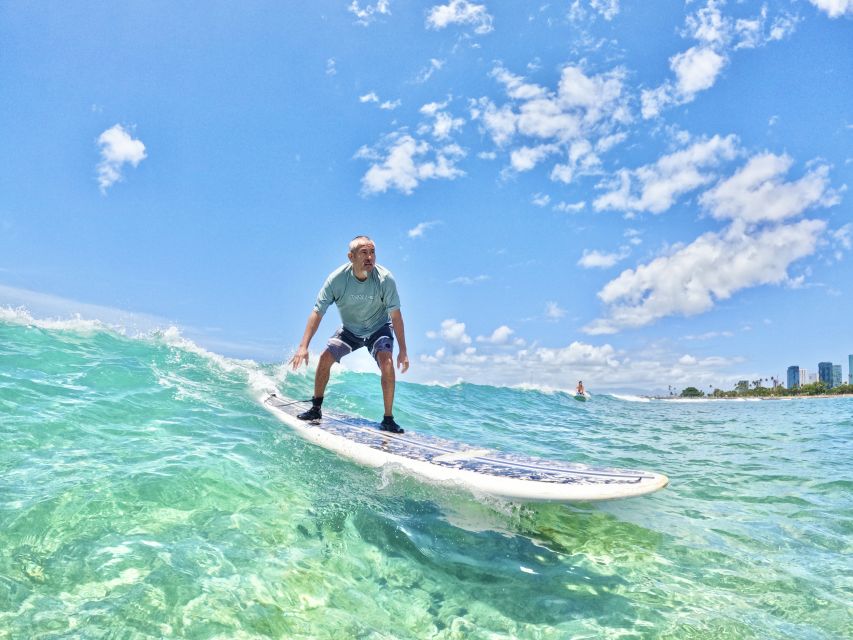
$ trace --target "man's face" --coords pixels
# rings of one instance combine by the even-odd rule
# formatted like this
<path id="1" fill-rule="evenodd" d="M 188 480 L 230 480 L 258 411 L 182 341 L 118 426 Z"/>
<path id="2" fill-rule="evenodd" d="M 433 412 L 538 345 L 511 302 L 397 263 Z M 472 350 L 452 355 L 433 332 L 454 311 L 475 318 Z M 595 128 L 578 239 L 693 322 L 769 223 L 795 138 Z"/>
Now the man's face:
<path id="1" fill-rule="evenodd" d="M 375 265 L 375 245 L 371 242 L 362 242 L 355 250 L 350 252 L 348 256 L 353 265 L 354 269 L 359 272 L 367 273 L 371 272 Z"/>

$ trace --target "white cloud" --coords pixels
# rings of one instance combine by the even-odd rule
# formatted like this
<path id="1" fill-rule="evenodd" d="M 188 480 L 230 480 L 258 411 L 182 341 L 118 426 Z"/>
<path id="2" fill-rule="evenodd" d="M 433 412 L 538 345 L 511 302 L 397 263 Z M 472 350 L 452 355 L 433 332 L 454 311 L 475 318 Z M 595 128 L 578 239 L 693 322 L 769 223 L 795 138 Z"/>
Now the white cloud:
<path id="1" fill-rule="evenodd" d="M 120 125 L 117 124 L 100 134 L 97 142 L 100 148 L 101 160 L 97 167 L 99 188 L 103 194 L 116 182 L 122 179 L 122 172 L 124 165 L 129 164 L 135 167 L 146 157 L 145 146 L 140 140 L 132 138 L 131 133 Z"/>
<path id="2" fill-rule="evenodd" d="M 590 6 L 602 16 L 606 20 L 611 21 L 619 12 L 619 0 L 590 0 Z"/>
<path id="3" fill-rule="evenodd" d="M 836 261 L 840 262 L 845 258 L 844 253 L 853 249 L 853 224 L 848 223 L 831 233 L 830 238 L 833 254 Z"/>
<path id="4" fill-rule="evenodd" d="M 517 117 L 511 106 L 507 104 L 499 108 L 485 97 L 474 103 L 471 109 L 471 116 L 473 120 L 481 119 L 487 132 L 491 135 L 493 141 L 497 146 L 502 147 L 511 141 L 516 132 L 516 123 Z"/>
<path id="5" fill-rule="evenodd" d="M 552 89 L 530 82 L 501 66 L 495 67 L 490 75 L 504 86 L 509 102 L 499 105 L 486 96 L 469 104 L 471 119 L 480 123 L 482 131 L 490 136 L 497 148 L 508 149 L 509 170 L 517 172 L 530 171 L 554 156 L 562 156 L 562 160 L 550 166 L 549 175 L 553 181 L 570 183 L 579 175 L 590 175 L 600 172 L 600 153 L 605 153 L 627 138 L 627 134 L 619 129 L 631 123 L 632 117 L 624 83 L 626 72 L 622 68 L 596 75 L 588 75 L 578 66 L 568 65 L 562 68 L 557 86 Z"/>
<path id="6" fill-rule="evenodd" d="M 513 73 L 501 66 L 497 66 L 492 71 L 490 75 L 495 78 L 505 86 L 507 94 L 510 98 L 517 100 L 530 100 L 547 97 L 548 91 L 544 88 L 536 84 L 526 82 L 524 78 Z"/>
<path id="7" fill-rule="evenodd" d="M 759 46 L 771 41 L 781 40 L 791 35 L 795 29 L 800 20 L 798 16 L 783 15 L 773 21 L 768 34 L 763 40 L 759 40 L 755 46 Z"/>
<path id="8" fill-rule="evenodd" d="M 444 65 L 446 61 L 434 58 L 430 60 L 430 64 L 417 75 L 415 82 L 419 84 L 424 83 L 430 79 L 435 72 L 441 69 Z"/>
<path id="9" fill-rule="evenodd" d="M 670 58 L 670 67 L 676 77 L 675 82 L 668 81 L 655 89 L 641 91 L 641 112 L 645 119 L 656 117 L 668 106 L 685 104 L 694 100 L 697 93 L 712 88 L 727 62 L 727 57 L 709 45 L 697 45 Z"/>
<path id="10" fill-rule="evenodd" d="M 578 175 L 593 175 L 600 172 L 601 160 L 593 150 L 592 144 L 587 139 L 579 139 L 574 141 L 569 145 L 567 162 L 554 165 L 550 176 L 551 180 L 568 184 Z M 616 136 L 608 136 L 612 139 Z"/>
<path id="11" fill-rule="evenodd" d="M 452 100 L 449 98 L 442 103 L 434 102 L 424 104 L 419 111 L 427 117 L 432 119 L 432 124 L 425 124 L 420 127 L 418 131 L 422 134 L 430 133 L 438 140 L 448 139 L 453 132 L 462 128 L 465 124 L 465 120 L 461 118 L 454 118 L 451 114 L 444 110 Z"/>
<path id="12" fill-rule="evenodd" d="M 483 336 L 477 336 L 477 343 L 485 343 L 497 345 L 503 345 L 507 343 L 514 332 L 511 328 L 505 325 L 502 325 L 493 331 L 491 335 L 487 337 Z"/>
<path id="13" fill-rule="evenodd" d="M 422 140 L 418 140 L 407 134 L 395 134 L 388 137 L 381 151 L 367 148 L 360 149 L 356 157 L 374 161 L 362 179 L 362 189 L 364 194 L 383 193 L 390 189 L 395 189 L 405 194 L 411 194 L 418 185 L 427 179 L 445 179 L 452 180 L 465 174 L 456 167 L 456 162 L 465 156 L 465 152 L 457 145 L 446 145 L 442 147 L 435 147 Z M 427 159 L 431 153 L 433 159 Z"/>
<path id="14" fill-rule="evenodd" d="M 433 117 L 440 111 L 448 106 L 450 99 L 440 103 L 438 102 L 432 102 L 424 104 L 419 110 L 419 112 L 427 116 Z"/>
<path id="15" fill-rule="evenodd" d="M 614 266 L 619 262 L 630 256 L 630 251 L 627 247 L 623 247 L 617 252 L 609 253 L 605 253 L 594 250 L 584 250 L 582 257 L 578 260 L 578 265 L 584 268 L 609 268 Z"/>
<path id="16" fill-rule="evenodd" d="M 380 101 L 379 95 L 372 91 L 359 97 L 359 102 L 363 103 L 379 103 Z M 402 104 L 400 99 L 393 101 L 388 100 L 381 102 L 378 108 L 385 110 L 394 110 Z"/>
<path id="17" fill-rule="evenodd" d="M 510 157 L 510 161 L 512 169 L 518 172 L 524 172 L 533 169 L 538 163 L 559 150 L 559 146 L 552 144 L 529 147 L 525 146 L 511 152 Z"/>
<path id="18" fill-rule="evenodd" d="M 684 340 L 695 341 L 704 341 L 722 337 L 726 338 L 735 336 L 731 331 L 710 331 L 697 335 L 688 335 L 684 336 Z"/>
<path id="19" fill-rule="evenodd" d="M 589 5 L 592 10 L 608 21 L 612 20 L 620 11 L 619 0 L 589 0 Z M 574 22 L 579 22 L 584 20 L 588 17 L 588 12 L 583 6 L 581 0 L 574 0 L 569 9 L 569 19 Z"/>
<path id="20" fill-rule="evenodd" d="M 450 345 L 457 348 L 461 346 L 469 345 L 472 341 L 470 337 L 466 332 L 466 326 L 464 322 L 458 322 L 454 319 L 446 319 L 441 323 L 441 327 L 439 333 L 432 332 L 427 336 L 435 338 L 439 336 Z"/>
<path id="21" fill-rule="evenodd" d="M 451 0 L 448 4 L 435 6 L 431 8 L 427 16 L 427 27 L 434 29 L 442 29 L 452 24 L 458 24 L 473 25 L 475 34 L 486 34 L 493 30 L 492 23 L 493 19 L 484 5 L 475 4 L 466 0 Z"/>
<path id="22" fill-rule="evenodd" d="M 336 64 L 336 60 L 333 58 L 328 58 L 326 64 L 326 75 L 333 76 L 337 74 Z"/>
<path id="23" fill-rule="evenodd" d="M 529 83 L 502 67 L 496 67 L 491 75 L 504 85 L 508 96 L 519 104 L 508 104 L 498 107 L 485 97 L 473 105 L 472 118 L 481 118 L 487 131 L 498 146 L 504 146 L 516 134 L 541 140 L 569 144 L 578 138 L 593 135 L 600 137 L 611 134 L 613 126 L 630 123 L 631 119 L 623 84 L 625 72 L 620 69 L 594 76 L 587 76 L 577 66 L 569 65 L 563 68 L 556 91 L 549 91 L 538 85 Z"/>
<path id="24" fill-rule="evenodd" d="M 426 378 L 458 381 L 464 379 L 479 381 L 491 384 L 516 384 L 530 380 L 540 387 L 550 384 L 557 388 L 574 388 L 574 382 L 581 376 L 601 379 L 605 375 L 612 376 L 621 364 L 613 347 L 608 344 L 597 346 L 575 341 L 565 347 L 525 349 L 525 341 L 520 338 L 513 339 L 515 332 L 506 325 L 499 326 L 490 336 L 478 336 L 477 341 L 480 348 L 472 347 L 464 323 L 452 319 L 443 321 L 441 331 L 428 332 L 428 338 L 444 340 L 444 344 L 432 354 L 419 356 L 421 364 L 416 374 Z M 530 374 L 535 371 L 535 379 Z"/>
<path id="25" fill-rule="evenodd" d="M 568 203 L 561 201 L 553 207 L 553 210 L 566 213 L 577 213 L 583 210 L 586 206 L 586 202 L 582 201 L 574 203 Z"/>
<path id="26" fill-rule="evenodd" d="M 595 150 L 600 153 L 605 153 L 623 142 L 627 139 L 627 134 L 623 132 L 606 136 L 598 140 L 595 146 Z"/>
<path id="27" fill-rule="evenodd" d="M 853 0 L 809 0 L 813 5 L 825 13 L 831 18 L 837 18 L 847 14 L 853 13 Z"/>
<path id="28" fill-rule="evenodd" d="M 641 91 L 641 114 L 644 119 L 649 119 L 658 116 L 666 107 L 674 102 L 672 93 L 671 84 L 665 83 L 659 87 L 652 89 L 645 89 Z"/>
<path id="29" fill-rule="evenodd" d="M 847 223 L 832 233 L 833 239 L 843 248 L 847 250 L 853 249 L 853 223 Z"/>
<path id="30" fill-rule="evenodd" d="M 441 224 L 441 221 L 429 221 L 427 222 L 422 222 L 417 225 L 413 228 L 408 231 L 408 238 L 418 238 L 423 237 L 426 231 L 431 228 Z"/>
<path id="31" fill-rule="evenodd" d="M 739 222 L 720 233 L 706 233 L 690 244 L 635 269 L 626 270 L 602 289 L 597 295 L 608 307 L 607 317 L 595 321 L 583 329 L 590 334 L 614 333 L 621 329 L 645 326 L 661 318 L 672 315 L 692 316 L 710 310 L 718 300 L 727 299 L 742 289 L 765 284 L 782 284 L 788 280 L 787 268 L 795 261 L 813 253 L 826 226 L 822 220 L 804 220 L 795 224 L 781 225 L 752 234 Z"/>
<path id="32" fill-rule="evenodd" d="M 670 59 L 670 66 L 676 76 L 676 86 L 681 99 L 685 102 L 692 101 L 696 93 L 706 90 L 714 85 L 726 62 L 726 58 L 711 47 L 703 46 L 696 46 L 674 56 Z"/>
<path id="33" fill-rule="evenodd" d="M 463 285 L 468 286 L 480 283 L 489 280 L 489 276 L 483 274 L 473 277 L 467 276 L 463 276 L 457 277 L 448 282 L 450 284 L 459 284 Z"/>
<path id="34" fill-rule="evenodd" d="M 432 130 L 433 137 L 439 140 L 447 139 L 454 131 L 461 129 L 465 122 L 463 118 L 455 118 L 446 112 L 440 112 L 435 114 L 435 119 Z"/>
<path id="35" fill-rule="evenodd" d="M 700 199 L 701 204 L 707 208 L 715 218 L 741 220 L 748 223 L 767 221 L 778 222 L 798 215 L 814 205 L 831 206 L 839 201 L 837 194 L 829 188 L 828 166 L 820 165 L 795 182 L 783 182 L 782 178 L 792 166 L 793 161 L 788 155 L 778 156 L 768 152 L 752 157 L 742 169 L 707 192 Z"/>
<path id="36" fill-rule="evenodd" d="M 540 207 L 544 207 L 549 204 L 551 199 L 548 194 L 536 193 L 532 198 L 531 202 L 535 205 Z"/>
<path id="37" fill-rule="evenodd" d="M 464 323 L 452 319 L 444 321 L 441 331 L 430 331 L 427 337 L 444 342 L 433 353 L 419 355 L 420 366 L 412 372 L 416 380 L 435 383 L 456 383 L 468 381 L 486 384 L 521 386 L 553 391 L 560 389 L 571 391 L 580 378 L 593 393 L 628 387 L 651 389 L 661 389 L 661 381 L 681 387 L 692 385 L 707 388 L 709 384 L 720 385 L 721 381 L 731 380 L 730 387 L 736 380 L 748 377 L 743 371 L 730 372 L 730 368 L 743 361 L 739 358 L 726 358 L 712 355 L 700 358 L 684 352 L 670 350 L 665 343 L 645 344 L 637 353 L 619 352 L 610 344 L 590 344 L 576 340 L 564 346 L 529 346 L 504 324 L 488 336 L 478 336 L 476 349 L 468 342 Z"/>
<path id="38" fill-rule="evenodd" d="M 703 43 L 712 44 L 724 44 L 729 37 L 730 21 L 722 16 L 719 6 L 724 3 L 717 0 L 708 0 L 707 5 L 685 19 L 686 34 Z"/>
<path id="39" fill-rule="evenodd" d="M 713 138 L 698 141 L 687 148 L 659 158 L 655 163 L 632 170 L 622 169 L 609 191 L 595 200 L 593 205 L 596 210 L 614 209 L 624 211 L 629 214 L 642 211 L 660 213 L 670 208 L 680 196 L 713 181 L 715 174 L 710 171 L 724 161 L 733 159 L 738 152 L 737 139 L 733 134 L 723 138 L 716 134 Z"/>
<path id="40" fill-rule="evenodd" d="M 642 244 L 642 240 L 639 236 L 643 235 L 639 230 L 630 228 L 625 230 L 623 236 L 628 239 L 629 244 L 636 246 Z"/>
<path id="41" fill-rule="evenodd" d="M 786 14 L 776 17 L 768 28 L 767 26 L 768 10 L 764 4 L 759 15 L 750 19 L 738 19 L 734 24 L 734 32 L 737 37 L 737 41 L 734 46 L 735 50 L 761 47 L 770 42 L 784 39 L 793 33 L 800 19 L 795 16 Z"/>
<path id="42" fill-rule="evenodd" d="M 379 0 L 373 5 L 367 4 L 363 9 L 357 0 L 355 0 L 348 6 L 348 11 L 356 16 L 356 23 L 367 26 L 377 19 L 378 15 L 390 15 L 390 0 Z"/>
<path id="43" fill-rule="evenodd" d="M 546 302 L 546 306 L 545 315 L 547 319 L 556 321 L 565 316 L 567 312 L 559 306 L 557 302 L 550 301 Z"/>
<path id="44" fill-rule="evenodd" d="M 612 346 L 606 344 L 598 348 L 589 344 L 574 341 L 569 346 L 561 348 L 539 348 L 529 354 L 528 358 L 545 365 L 580 365 L 604 367 L 617 365 L 617 361 L 614 359 L 615 351 Z"/>
<path id="45" fill-rule="evenodd" d="M 768 27 L 768 9 L 764 4 L 758 15 L 752 18 L 733 19 L 723 15 L 720 8 L 725 3 L 715 0 L 708 0 L 707 5 L 686 18 L 683 35 L 699 42 L 685 51 L 677 53 L 669 58 L 670 68 L 675 77 L 652 89 L 646 89 L 641 92 L 641 115 L 647 119 L 656 117 L 668 106 L 685 104 L 693 101 L 698 94 L 714 86 L 730 59 L 730 52 L 734 50 L 759 47 L 788 36 L 795 30 L 798 18 L 789 14 L 778 15 Z"/>

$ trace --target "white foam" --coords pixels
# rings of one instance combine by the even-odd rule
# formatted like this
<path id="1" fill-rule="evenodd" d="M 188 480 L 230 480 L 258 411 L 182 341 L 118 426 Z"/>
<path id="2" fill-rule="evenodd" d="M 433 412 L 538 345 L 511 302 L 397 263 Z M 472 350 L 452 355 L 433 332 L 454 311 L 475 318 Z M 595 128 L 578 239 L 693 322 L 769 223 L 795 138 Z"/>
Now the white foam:
<path id="1" fill-rule="evenodd" d="M 68 331 L 85 335 L 97 333 L 110 333 L 124 337 L 152 341 L 158 341 L 177 349 L 198 355 L 225 372 L 244 374 L 254 396 L 263 397 L 274 391 L 288 373 L 284 367 L 279 368 L 274 379 L 265 373 L 255 361 L 229 358 L 207 350 L 181 334 L 181 330 L 175 326 L 151 329 L 129 336 L 126 328 L 120 324 L 107 323 L 97 319 L 87 319 L 78 314 L 73 314 L 67 318 L 35 318 L 27 307 L 0 306 L 0 321 L 20 325 L 52 331 Z"/>
<path id="2" fill-rule="evenodd" d="M 0 320 L 7 323 L 58 331 L 69 331 L 86 334 L 101 332 L 111 332 L 126 335 L 123 326 L 105 324 L 99 320 L 91 320 L 83 318 L 80 314 L 74 314 L 68 318 L 35 318 L 25 306 L 18 307 L 0 306 Z"/>
<path id="3" fill-rule="evenodd" d="M 647 403 L 651 401 L 651 399 L 647 397 L 638 396 L 634 395 L 618 394 L 608 394 L 612 397 L 616 399 L 628 402 L 638 402 Z"/>
<path id="4" fill-rule="evenodd" d="M 525 391 L 533 391 L 548 395 L 554 395 L 558 393 L 566 393 L 571 395 L 575 395 L 573 390 L 564 389 L 547 385 L 531 383 L 520 383 L 511 386 L 510 388 Z"/>
<path id="5" fill-rule="evenodd" d="M 663 399 L 667 402 L 686 403 L 701 403 L 722 402 L 726 403 L 731 402 L 760 402 L 761 398 L 754 397 L 740 398 L 717 398 L 713 397 L 695 398 L 679 398 L 669 398 Z"/>
<path id="6" fill-rule="evenodd" d="M 152 332 L 151 337 L 160 340 L 169 346 L 200 356 L 224 371 L 231 373 L 241 373 L 245 375 L 248 385 L 254 396 L 259 397 L 265 397 L 270 393 L 275 391 L 279 382 L 283 381 L 286 371 L 285 367 L 279 367 L 274 378 L 261 370 L 257 362 L 249 359 L 243 359 L 229 358 L 207 350 L 182 335 L 177 327 L 172 326 L 165 330 Z"/>
<path id="7" fill-rule="evenodd" d="M 419 382 L 418 384 L 425 386 L 437 387 L 447 389 L 455 387 L 460 385 L 465 384 L 465 380 L 459 376 L 454 382 L 443 381 L 436 379 L 428 381 Z"/>

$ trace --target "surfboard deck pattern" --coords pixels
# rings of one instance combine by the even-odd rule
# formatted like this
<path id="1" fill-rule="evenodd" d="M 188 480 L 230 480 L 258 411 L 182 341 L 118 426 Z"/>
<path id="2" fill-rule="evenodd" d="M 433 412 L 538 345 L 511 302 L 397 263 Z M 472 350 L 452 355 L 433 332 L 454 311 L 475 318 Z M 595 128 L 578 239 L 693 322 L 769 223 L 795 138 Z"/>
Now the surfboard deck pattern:
<path id="1" fill-rule="evenodd" d="M 555 461 L 503 452 L 409 431 L 399 435 L 381 431 L 377 422 L 324 410 L 322 420 L 309 422 L 300 420 L 295 416 L 311 405 L 270 394 L 264 401 L 265 406 L 281 420 L 308 440 L 352 460 L 371 467 L 394 465 L 429 481 L 461 485 L 474 492 L 520 501 L 565 502 L 604 500 L 637 496 L 657 491 L 668 484 L 667 476 L 649 472 L 592 467 L 584 464 Z"/>

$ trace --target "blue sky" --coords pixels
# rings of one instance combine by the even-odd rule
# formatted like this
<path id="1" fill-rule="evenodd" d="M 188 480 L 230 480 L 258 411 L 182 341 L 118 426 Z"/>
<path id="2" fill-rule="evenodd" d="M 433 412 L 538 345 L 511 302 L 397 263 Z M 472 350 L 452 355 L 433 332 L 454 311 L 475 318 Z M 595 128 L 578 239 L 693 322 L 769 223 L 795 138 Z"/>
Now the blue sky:
<path id="1" fill-rule="evenodd" d="M 379 261 L 398 277 L 412 364 L 408 380 L 572 387 L 581 378 L 591 390 L 730 386 L 739 378 L 781 376 L 792 363 L 816 372 L 818 360 L 845 364 L 853 348 L 851 172 L 853 168 L 853 1 L 705 2 L 594 0 L 535 2 L 436 0 L 429 2 L 319 0 L 311 3 L 244 2 L 46 3 L 5 2 L 0 12 L 0 305 L 26 306 L 35 317 L 79 314 L 132 328 L 175 325 L 203 347 L 228 355 L 280 363 L 294 350 L 317 291 L 328 272 L 346 260 L 346 244 L 357 233 L 375 238 Z M 318 353 L 338 322 L 334 310 L 311 345 Z M 350 367 L 370 366 L 356 357 Z"/>

